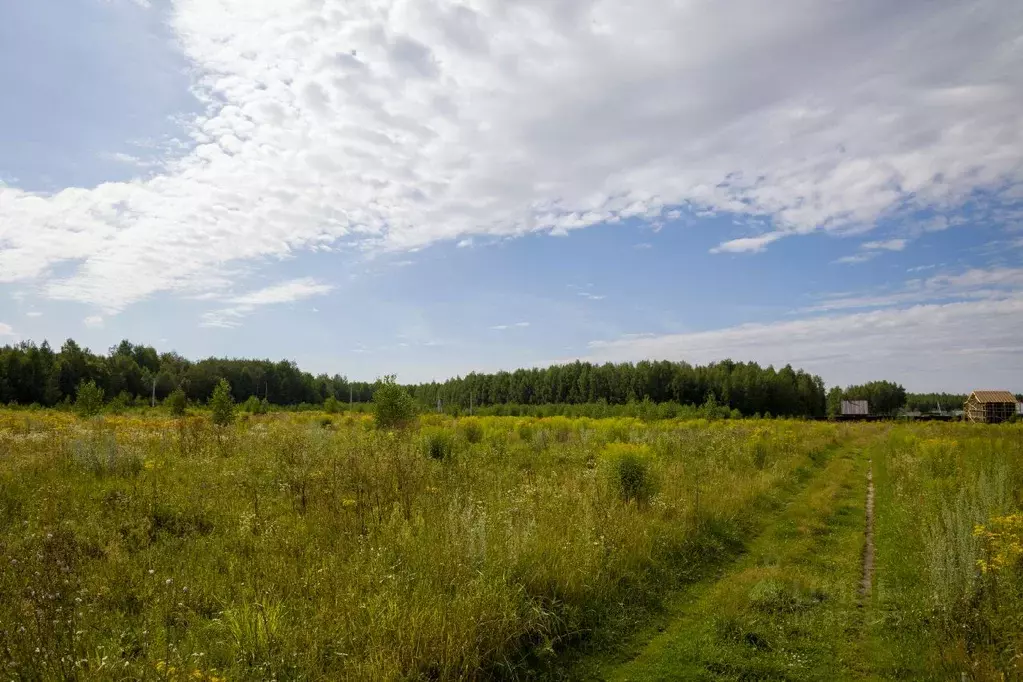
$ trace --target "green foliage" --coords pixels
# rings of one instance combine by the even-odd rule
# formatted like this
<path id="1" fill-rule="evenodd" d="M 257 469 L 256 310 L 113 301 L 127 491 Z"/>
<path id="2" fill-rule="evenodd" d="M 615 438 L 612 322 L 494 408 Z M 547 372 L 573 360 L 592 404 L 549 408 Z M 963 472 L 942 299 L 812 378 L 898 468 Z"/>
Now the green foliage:
<path id="1" fill-rule="evenodd" d="M 209 401 L 209 405 L 211 412 L 211 419 L 214 424 L 218 426 L 226 426 L 233 422 L 235 416 L 234 411 L 234 401 L 231 392 L 231 388 L 226 379 L 222 379 L 214 389 Z"/>
<path id="2" fill-rule="evenodd" d="M 841 415 L 841 405 L 843 398 L 843 391 L 841 388 L 836 386 L 829 390 L 827 394 L 827 416 L 833 418 Z"/>
<path id="3" fill-rule="evenodd" d="M 332 395 L 326 398 L 324 402 L 324 411 L 330 414 L 335 414 L 340 413 L 343 409 L 342 403 L 335 397 Z"/>
<path id="4" fill-rule="evenodd" d="M 842 400 L 867 400 L 871 414 L 878 415 L 893 415 L 906 404 L 907 394 L 903 386 L 887 381 L 876 381 L 858 386 L 849 386 L 842 393 Z"/>
<path id="5" fill-rule="evenodd" d="M 454 452 L 455 446 L 455 440 L 450 429 L 442 427 L 430 427 L 422 429 L 421 436 L 422 446 L 425 454 L 429 457 L 436 460 L 445 460 L 451 457 Z"/>
<path id="6" fill-rule="evenodd" d="M 267 413 L 269 409 L 268 403 L 254 395 L 248 397 L 241 406 L 243 410 L 252 414 L 262 415 Z"/>
<path id="7" fill-rule="evenodd" d="M 185 414 L 187 406 L 187 400 L 185 392 L 181 389 L 177 388 L 169 394 L 164 403 L 170 411 L 171 415 L 179 417 Z"/>
<path id="8" fill-rule="evenodd" d="M 80 416 L 87 417 L 91 417 L 99 414 L 103 407 L 104 399 L 104 393 L 103 389 L 98 387 L 94 381 L 88 380 L 81 383 L 78 387 L 76 393 L 75 410 Z"/>
<path id="9" fill-rule="evenodd" d="M 373 399 L 375 410 L 375 420 L 378 427 L 388 429 L 409 427 L 416 417 L 416 408 L 414 400 L 404 387 L 397 384 L 395 375 L 388 375 L 381 380 L 379 388 L 373 393 Z"/>
<path id="10" fill-rule="evenodd" d="M 651 468 L 652 456 L 647 446 L 623 443 L 612 443 L 606 446 L 603 453 L 609 467 L 612 486 L 623 501 L 630 502 L 647 503 L 657 488 Z"/>
<path id="11" fill-rule="evenodd" d="M 482 442 L 484 434 L 484 430 L 482 425 L 478 418 L 470 417 L 460 420 L 459 424 L 459 428 L 466 441 L 471 444 L 476 444 Z"/>

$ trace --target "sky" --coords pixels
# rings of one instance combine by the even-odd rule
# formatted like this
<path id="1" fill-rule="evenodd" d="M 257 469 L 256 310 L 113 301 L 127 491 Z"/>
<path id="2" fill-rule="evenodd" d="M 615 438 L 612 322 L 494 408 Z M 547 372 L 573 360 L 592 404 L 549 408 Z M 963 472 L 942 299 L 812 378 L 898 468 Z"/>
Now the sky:
<path id="1" fill-rule="evenodd" d="M 1023 4 L 998 0 L 775 0 L 642 0 L 57 0 L 0 3 L 0 344 L 70 338 L 99 352 L 125 338 L 195 358 L 213 356 L 291 358 L 306 370 L 369 379 L 392 373 L 409 382 L 567 361 L 738 360 L 805 368 L 834 386 L 890 378 L 914 391 L 1023 388 Z"/>

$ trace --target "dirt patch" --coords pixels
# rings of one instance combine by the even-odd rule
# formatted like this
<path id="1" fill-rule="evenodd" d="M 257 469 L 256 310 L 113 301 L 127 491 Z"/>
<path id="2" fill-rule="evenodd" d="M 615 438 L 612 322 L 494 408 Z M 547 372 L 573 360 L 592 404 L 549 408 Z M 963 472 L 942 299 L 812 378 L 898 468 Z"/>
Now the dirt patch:
<path id="1" fill-rule="evenodd" d="M 863 559 L 863 571 L 860 589 L 860 606 L 870 596 L 872 588 L 872 578 L 874 567 L 874 503 L 875 493 L 872 475 L 872 461 L 868 467 L 867 478 L 865 541 Z"/>

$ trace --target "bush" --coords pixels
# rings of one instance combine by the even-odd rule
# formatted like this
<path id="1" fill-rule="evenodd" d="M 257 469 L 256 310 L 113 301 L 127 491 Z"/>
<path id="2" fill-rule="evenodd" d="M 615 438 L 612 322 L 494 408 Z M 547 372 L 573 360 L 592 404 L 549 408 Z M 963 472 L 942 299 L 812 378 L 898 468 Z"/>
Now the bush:
<path id="1" fill-rule="evenodd" d="M 335 396 L 330 396 L 325 399 L 323 407 L 324 411 L 330 414 L 336 414 L 342 412 L 342 404 Z"/>
<path id="2" fill-rule="evenodd" d="M 233 422 L 234 418 L 234 401 L 231 393 L 231 389 L 230 385 L 226 379 L 221 379 L 215 388 L 209 401 L 209 405 L 211 410 L 211 418 L 214 424 L 220 426 L 226 426 Z"/>
<path id="3" fill-rule="evenodd" d="M 266 400 L 262 400 L 253 395 L 248 398 L 242 405 L 242 409 L 252 414 L 266 414 L 268 411 L 268 404 Z"/>
<path id="4" fill-rule="evenodd" d="M 603 450 L 608 463 L 612 487 L 616 490 L 623 501 L 645 503 L 655 492 L 654 478 L 650 470 L 651 456 L 648 446 L 620 443 L 612 443 Z"/>
<path id="5" fill-rule="evenodd" d="M 84 381 L 78 386 L 75 407 L 76 412 L 83 417 L 92 417 L 97 415 L 102 410 L 104 399 L 104 392 L 93 380 Z"/>
<path id="6" fill-rule="evenodd" d="M 436 460 L 444 460 L 450 457 L 454 451 L 454 439 L 451 431 L 442 427 L 433 427 L 422 432 L 422 446 L 426 455 Z"/>
<path id="7" fill-rule="evenodd" d="M 177 388 L 168 395 L 164 402 L 172 416 L 182 416 L 186 413 L 187 401 L 185 393 L 181 388 Z"/>
<path id="8" fill-rule="evenodd" d="M 395 375 L 389 375 L 384 377 L 379 388 L 374 392 L 373 399 L 375 410 L 375 420 L 378 428 L 403 428 L 408 426 L 416 419 L 416 407 L 412 396 L 401 386 L 397 384 Z"/>
<path id="9" fill-rule="evenodd" d="M 468 443 L 475 444 L 479 443 L 483 440 L 484 430 L 478 418 L 470 417 L 460 421 L 459 428 L 463 436 Z"/>
<path id="10" fill-rule="evenodd" d="M 134 397 L 126 391 L 123 391 L 111 400 L 107 407 L 108 411 L 113 414 L 122 414 L 128 409 L 134 405 Z"/>

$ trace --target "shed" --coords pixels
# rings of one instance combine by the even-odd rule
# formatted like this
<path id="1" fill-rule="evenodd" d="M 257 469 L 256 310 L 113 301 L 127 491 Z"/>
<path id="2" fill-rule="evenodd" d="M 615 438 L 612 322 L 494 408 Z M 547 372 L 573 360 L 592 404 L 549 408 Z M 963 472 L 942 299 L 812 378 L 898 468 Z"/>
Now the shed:
<path id="1" fill-rule="evenodd" d="M 967 421 L 982 423 L 1000 423 L 1013 417 L 1018 412 L 1016 397 L 1009 391 L 982 390 L 971 393 L 964 406 L 964 414 Z"/>
<path id="2" fill-rule="evenodd" d="M 841 403 L 841 414 L 844 416 L 865 416 L 869 415 L 869 406 L 867 400 L 843 400 Z"/>

